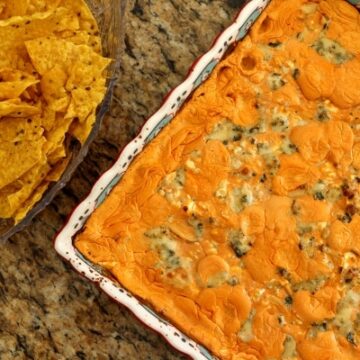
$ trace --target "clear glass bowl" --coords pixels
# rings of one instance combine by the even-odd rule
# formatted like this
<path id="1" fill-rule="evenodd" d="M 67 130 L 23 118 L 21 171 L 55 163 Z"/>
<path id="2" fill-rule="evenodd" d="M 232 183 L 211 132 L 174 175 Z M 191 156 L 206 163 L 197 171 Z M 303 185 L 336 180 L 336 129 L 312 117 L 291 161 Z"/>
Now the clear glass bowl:
<path id="1" fill-rule="evenodd" d="M 70 144 L 72 151 L 72 158 L 68 166 L 59 181 L 52 184 L 42 198 L 32 209 L 22 221 L 14 226 L 13 220 L 0 219 L 0 242 L 4 241 L 17 232 L 21 230 L 29 224 L 33 218 L 49 204 L 55 196 L 67 183 L 78 166 L 84 159 L 91 143 L 95 138 L 99 130 L 103 118 L 110 106 L 114 85 L 117 79 L 120 65 L 120 57 L 123 46 L 124 26 L 124 18 L 126 3 L 127 0 L 86 0 L 96 19 L 99 25 L 102 41 L 103 55 L 109 58 L 113 59 L 113 61 L 108 69 L 107 91 L 103 101 L 98 109 L 96 121 L 92 130 L 87 140 L 83 146 L 79 146 L 77 142 Z"/>

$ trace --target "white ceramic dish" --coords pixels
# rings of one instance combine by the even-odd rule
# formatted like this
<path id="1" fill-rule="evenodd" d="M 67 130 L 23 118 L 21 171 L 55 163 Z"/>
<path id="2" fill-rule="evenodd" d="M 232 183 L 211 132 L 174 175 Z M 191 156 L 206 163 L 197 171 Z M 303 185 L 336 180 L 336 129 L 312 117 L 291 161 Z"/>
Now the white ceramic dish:
<path id="1" fill-rule="evenodd" d="M 184 82 L 170 93 L 161 107 L 155 114 L 148 119 L 138 136 L 124 148 L 115 164 L 97 181 L 88 197 L 75 209 L 64 228 L 60 231 L 55 240 L 55 248 L 58 253 L 72 264 L 75 269 L 87 278 L 94 282 L 114 300 L 130 309 L 144 324 L 161 334 L 174 348 L 196 360 L 212 360 L 216 359 L 206 349 L 183 334 L 167 321 L 159 316 L 111 279 L 97 266 L 91 263 L 80 254 L 73 245 L 73 239 L 83 226 L 90 215 L 107 197 L 115 185 L 119 182 L 135 156 L 139 154 L 143 149 L 159 132 L 165 126 L 169 123 L 186 99 L 190 97 L 194 89 L 198 87 L 208 76 L 230 47 L 235 43 L 241 40 L 247 34 L 248 30 L 271 0 L 250 0 L 242 9 L 234 22 L 218 37 L 209 51 L 196 61 Z M 360 0 L 348 0 L 353 4 L 359 6 Z"/>

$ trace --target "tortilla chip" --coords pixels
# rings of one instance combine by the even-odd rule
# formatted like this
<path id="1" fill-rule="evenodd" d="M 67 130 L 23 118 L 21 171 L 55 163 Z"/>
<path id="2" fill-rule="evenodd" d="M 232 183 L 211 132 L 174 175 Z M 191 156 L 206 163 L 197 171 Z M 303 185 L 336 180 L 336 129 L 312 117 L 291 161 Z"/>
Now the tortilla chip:
<path id="1" fill-rule="evenodd" d="M 40 124 L 40 125 L 45 131 L 49 131 L 52 130 L 55 125 L 56 121 L 56 112 L 52 110 L 48 107 L 44 107 L 42 113 L 38 115 L 32 117 L 32 119 L 36 124 Z"/>
<path id="2" fill-rule="evenodd" d="M 14 99 L 20 97 L 20 95 L 24 93 L 26 89 L 31 86 L 36 85 L 39 81 L 35 77 L 24 72 L 8 68 L 3 68 L 5 69 L 0 69 L 0 100 L 10 99 Z"/>
<path id="3" fill-rule="evenodd" d="M 87 44 L 89 47 L 91 43 L 91 36 L 87 33 L 89 32 L 83 31 L 81 30 L 74 33 L 73 31 L 67 30 L 69 31 L 64 31 L 62 34 L 62 38 L 67 41 L 69 41 L 77 45 Z M 96 45 L 97 47 L 97 44 L 93 44 Z"/>
<path id="4" fill-rule="evenodd" d="M 89 30 L 94 29 L 94 27 L 90 25 L 94 24 L 97 31 L 98 27 L 96 22 L 92 14 L 86 1 L 82 0 L 75 1 L 73 0 L 61 0 L 61 6 L 66 7 L 66 8 L 71 10 L 74 14 L 77 14 L 79 18 L 83 25 L 88 23 L 88 27 L 82 27 L 82 29 Z M 51 0 L 46 1 L 51 2 Z"/>
<path id="5" fill-rule="evenodd" d="M 77 45 L 69 41 L 55 38 L 54 36 L 25 41 L 25 45 L 33 65 L 38 73 L 43 75 L 57 65 L 69 70 L 69 72 L 74 74 L 73 78 L 67 86 L 71 91 L 72 90 L 71 86 L 78 84 L 88 85 L 97 73 L 101 75 L 110 62 L 110 60 L 103 57 L 97 53 L 90 47 L 86 45 Z M 82 75 L 86 78 L 81 78 Z"/>
<path id="6" fill-rule="evenodd" d="M 86 121 L 91 113 L 94 112 L 103 99 L 104 89 L 98 91 L 94 91 L 90 92 L 80 88 L 73 91 L 72 96 L 71 102 L 67 112 L 65 116 L 67 118 L 76 118 L 82 123 Z"/>
<path id="7" fill-rule="evenodd" d="M 99 34 L 99 27 L 90 10 L 87 3 L 83 0 L 76 1 L 70 0 L 63 0 L 61 4 L 68 9 L 72 9 L 73 13 L 78 15 L 80 28 L 76 35 L 72 36 L 70 40 L 76 44 L 85 44 L 89 46 L 96 52 L 99 54 L 101 53 L 101 40 Z"/>
<path id="8" fill-rule="evenodd" d="M 21 209 L 15 214 L 14 218 L 16 223 L 19 223 L 28 213 L 42 198 L 49 186 L 49 182 L 43 182 L 42 184 L 38 186 L 31 196 L 31 197 L 27 199 L 25 203 L 23 204 L 22 205 Z"/>
<path id="9" fill-rule="evenodd" d="M 34 14 L 40 12 L 46 12 L 50 10 L 54 10 L 60 2 L 60 0 L 4 0 L 0 0 L 0 19 L 7 19 L 15 16 L 18 17 L 22 17 Z"/>
<path id="10" fill-rule="evenodd" d="M 13 183 L 0 190 L 0 218 L 11 218 L 18 210 L 19 212 L 18 218 L 25 210 L 27 213 L 27 205 L 22 204 L 26 201 L 28 204 L 32 203 L 29 198 L 34 192 L 40 196 L 44 191 L 39 191 L 38 187 L 45 179 L 47 184 L 58 181 L 66 169 L 72 157 L 70 157 L 60 160 L 56 165 L 51 168 L 49 164 L 45 163 L 37 165 Z M 30 198 L 34 199 L 34 195 Z"/>
<path id="11" fill-rule="evenodd" d="M 73 120 L 74 119 L 65 119 L 59 115 L 58 114 L 57 120 L 56 118 L 55 124 L 52 130 L 48 132 L 46 132 L 45 136 L 47 141 L 45 145 L 44 146 L 44 150 L 45 154 L 49 155 L 50 154 L 56 149 L 63 144 L 65 140 L 66 134 L 68 131 Z"/>
<path id="12" fill-rule="evenodd" d="M 44 155 L 42 149 L 46 139 L 42 137 L 34 141 L 7 142 L 3 141 L 0 142 L 0 189 L 13 182 L 23 175 L 38 163 L 40 162 Z"/>
<path id="13" fill-rule="evenodd" d="M 53 165 L 57 163 L 60 160 L 66 157 L 67 153 L 67 150 L 65 144 L 60 144 L 59 146 L 55 148 L 47 155 L 48 161 L 49 164 Z"/>
<path id="14" fill-rule="evenodd" d="M 46 176 L 50 169 L 50 165 L 46 164 L 39 165 L 35 167 L 24 176 L 19 182 L 24 183 L 20 190 L 16 193 L 12 194 L 8 196 L 8 200 L 11 207 L 16 210 L 31 194 L 33 190 L 37 187 Z"/>
<path id="15" fill-rule="evenodd" d="M 54 166 L 50 173 L 47 175 L 46 180 L 51 182 L 55 182 L 59 180 L 63 174 L 67 167 L 71 159 L 71 157 L 69 157 L 61 160 L 55 165 Z"/>
<path id="16" fill-rule="evenodd" d="M 32 119 L 16 118 L 2 118 L 0 121 L 0 142 L 3 143 L 10 142 L 15 143 L 15 142 L 19 143 L 25 141 L 35 141 L 39 140 L 42 136 L 44 132 L 43 128 L 39 125 L 41 125 L 40 121 L 36 122 L 37 121 Z"/>
<path id="17" fill-rule="evenodd" d="M 67 91 L 71 92 L 71 100 L 65 118 L 70 119 L 77 119 L 81 123 L 87 124 L 83 130 L 76 126 L 73 133 L 81 142 L 85 141 L 96 118 L 88 117 L 94 112 L 104 97 L 106 80 L 103 75 L 106 68 L 111 61 L 102 57 L 87 46 L 83 45 L 77 45 L 64 40 L 55 42 L 50 38 L 27 41 L 26 46 L 35 69 L 41 74 L 47 74 L 52 71 L 61 74 L 62 85 L 65 78 L 65 69 L 67 69 L 70 75 L 65 87 Z M 66 100 L 65 90 L 62 89 L 58 96 L 64 96 L 60 104 L 65 105 Z M 48 57 L 44 57 L 45 52 L 52 55 Z M 52 70 L 56 64 L 57 69 Z M 51 94 L 56 97 L 52 90 Z M 93 121 L 90 124 L 89 120 Z"/>
<path id="18" fill-rule="evenodd" d="M 79 28 L 79 22 L 76 15 L 68 9 L 61 7 L 46 12 L 36 13 L 30 16 L 20 17 L 13 17 L 7 20 L 0 20 L 0 39 L 3 39 L 0 48 L 0 68 L 5 67 L 15 67 L 22 70 L 28 61 L 28 56 L 25 44 L 26 41 L 36 39 L 43 37 L 53 37 L 60 40 L 62 31 L 71 31 L 76 32 Z"/>
<path id="19" fill-rule="evenodd" d="M 28 0 L 17 0 L 13 1 L 5 0 L 0 0 L 0 19 L 6 19 L 15 16 L 25 16 L 28 8 Z"/>
<path id="20" fill-rule="evenodd" d="M 0 100 L 11 99 L 17 98 L 29 87 L 38 83 L 38 81 L 36 80 L 23 80 L 25 81 L 4 82 L 0 82 Z"/>
<path id="21" fill-rule="evenodd" d="M 39 74 L 43 75 L 52 69 L 55 65 L 60 66 L 64 69 L 68 69 L 72 64 L 76 62 L 76 58 L 78 55 L 77 46 L 69 41 L 61 40 L 54 37 L 48 37 L 44 38 L 37 38 L 33 40 L 29 40 L 25 42 L 26 49 L 33 65 Z"/>
<path id="22" fill-rule="evenodd" d="M 11 68 L 3 68 L 1 69 L 0 70 L 0 81 L 5 82 L 3 81 L 9 82 L 23 80 L 36 80 L 33 75 L 26 72 Z"/>
<path id="23" fill-rule="evenodd" d="M 70 101 L 70 93 L 66 92 L 65 86 L 68 76 L 63 68 L 59 65 L 55 65 L 55 66 L 43 75 L 40 85 L 43 96 L 49 106 L 49 108 L 55 112 L 65 112 L 69 105 Z"/>
<path id="24" fill-rule="evenodd" d="M 84 144 L 88 137 L 95 123 L 96 119 L 96 114 L 95 109 L 87 118 L 85 122 L 81 123 L 77 121 L 73 123 L 69 131 L 69 133 L 79 140 L 82 144 Z"/>
<path id="25" fill-rule="evenodd" d="M 105 70 L 111 62 L 111 60 L 104 58 L 100 55 L 95 52 L 89 47 L 85 45 L 78 45 L 75 50 L 78 54 L 77 60 L 73 63 L 71 68 L 70 75 L 68 82 L 66 86 L 68 90 L 72 90 L 76 87 L 82 87 L 84 88 L 89 86 L 95 88 L 103 87 L 105 85 L 106 79 L 104 75 Z"/>
<path id="26" fill-rule="evenodd" d="M 4 188 L 0 190 L 0 218 L 10 218 L 20 209 L 22 205 L 29 197 L 36 188 L 43 180 L 49 171 L 50 168 L 48 164 L 45 163 L 45 157 L 42 163 L 39 163 L 18 179 Z"/>
<path id="27" fill-rule="evenodd" d="M 20 99 L 14 99 L 10 100 L 0 101 L 0 118 L 3 117 L 7 116 L 16 117 L 30 117 L 33 115 L 39 114 L 40 110 L 38 106 L 34 106 L 21 101 Z"/>

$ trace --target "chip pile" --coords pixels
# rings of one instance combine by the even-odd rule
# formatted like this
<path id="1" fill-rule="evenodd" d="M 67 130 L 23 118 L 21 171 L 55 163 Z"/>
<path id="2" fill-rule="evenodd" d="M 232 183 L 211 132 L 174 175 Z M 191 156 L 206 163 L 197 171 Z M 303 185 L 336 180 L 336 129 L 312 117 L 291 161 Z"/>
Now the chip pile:
<path id="1" fill-rule="evenodd" d="M 0 0 L 0 219 L 11 219 L 18 223 L 41 198 L 51 182 L 56 182 L 61 177 L 71 158 L 67 139 L 71 136 L 83 144 L 90 133 L 96 118 L 96 109 L 103 99 L 106 89 L 106 69 L 111 61 L 101 56 L 101 41 L 97 23 L 85 2 L 81 0 Z"/>

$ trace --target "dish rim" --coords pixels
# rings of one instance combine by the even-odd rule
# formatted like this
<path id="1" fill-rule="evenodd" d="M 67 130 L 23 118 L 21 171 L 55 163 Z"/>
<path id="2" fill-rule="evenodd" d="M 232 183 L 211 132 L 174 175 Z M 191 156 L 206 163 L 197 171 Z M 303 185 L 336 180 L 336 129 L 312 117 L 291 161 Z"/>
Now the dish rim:
<path id="1" fill-rule="evenodd" d="M 210 49 L 204 54 L 196 59 L 190 68 L 184 80 L 167 94 L 158 110 L 146 120 L 136 137 L 122 148 L 114 164 L 100 176 L 93 186 L 90 192 L 72 211 L 62 228 L 54 238 L 54 246 L 59 255 L 69 262 L 79 274 L 94 283 L 114 301 L 128 308 L 133 315 L 147 327 L 161 335 L 173 348 L 195 360 L 213 360 L 217 359 L 202 345 L 188 337 L 167 320 L 162 318 L 146 305 L 121 286 L 118 282 L 114 281 L 103 272 L 100 267 L 87 260 L 73 245 L 73 238 L 82 228 L 89 217 L 106 198 L 114 187 L 120 180 L 132 162 L 146 146 L 176 114 L 186 100 L 191 97 L 194 90 L 203 82 L 232 46 L 242 40 L 250 28 L 271 0 L 248 0 L 243 4 L 233 22 L 216 37 Z M 353 5 L 360 8 L 360 0 L 346 0 Z"/>

